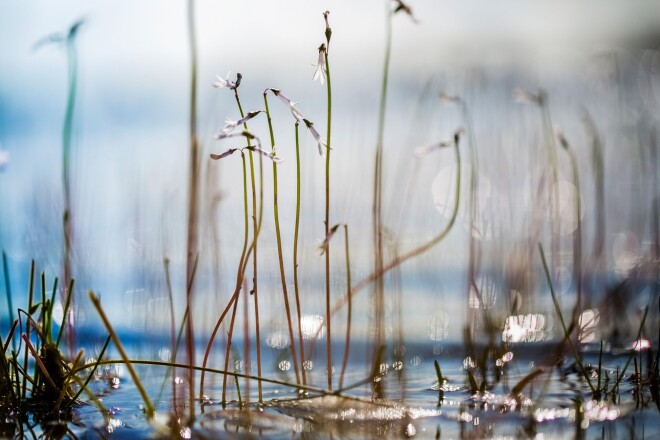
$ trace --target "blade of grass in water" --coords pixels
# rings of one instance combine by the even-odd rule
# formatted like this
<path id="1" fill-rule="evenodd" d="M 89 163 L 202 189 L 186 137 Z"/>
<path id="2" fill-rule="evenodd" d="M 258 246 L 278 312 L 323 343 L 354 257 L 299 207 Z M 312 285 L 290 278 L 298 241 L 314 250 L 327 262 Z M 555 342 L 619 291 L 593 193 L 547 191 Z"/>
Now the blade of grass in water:
<path id="1" fill-rule="evenodd" d="M 155 409 L 144 387 L 141 382 L 139 377 L 132 364 L 117 335 L 111 325 L 103 309 L 99 300 L 94 293 L 90 291 L 87 295 L 101 318 L 105 327 L 113 341 L 137 388 L 145 404 L 145 411 L 148 418 L 153 418 L 155 411 Z M 194 414 L 194 406 L 191 410 Z M 97 362 L 97 364 L 101 364 L 101 362 Z"/>
<path id="2" fill-rule="evenodd" d="M 10 325 L 15 321 L 13 303 L 12 299 L 10 277 L 8 267 L 7 255 L 3 249 L 2 254 L 2 260 L 4 276 L 5 284 L 5 293 L 7 301 L 8 307 L 8 313 Z M 11 337 L 13 351 L 16 351 L 16 342 Z"/>
<path id="3" fill-rule="evenodd" d="M 66 324 L 68 320 L 68 315 L 72 300 L 73 294 L 72 294 L 75 283 L 75 279 L 72 278 L 69 283 L 69 287 L 68 292 L 69 292 L 66 296 L 66 300 L 65 304 L 63 308 L 63 316 L 61 324 L 56 342 L 56 346 L 59 348 Z"/>
<path id="4" fill-rule="evenodd" d="M 90 381 L 94 375 L 100 364 L 111 339 L 111 336 L 108 336 L 99 354 L 97 361 L 93 364 L 92 369 L 84 382 L 78 391 L 71 400 L 71 404 L 74 404 L 78 398 L 86 388 Z"/>
<path id="5" fill-rule="evenodd" d="M 31 262 L 29 279 L 28 296 L 28 318 L 26 321 L 26 330 L 23 336 L 27 335 L 27 340 L 29 344 L 30 331 L 31 327 L 31 321 L 29 318 L 31 311 L 33 303 L 34 282 L 35 272 L 35 263 L 33 259 Z M 27 375 L 23 375 L 22 392 L 23 399 L 27 398 L 26 389 L 26 385 Z M 24 353 L 24 366 L 23 368 L 26 373 L 28 370 L 28 350 L 26 349 Z"/>
<path id="6" fill-rule="evenodd" d="M 563 318 L 559 304 L 557 300 L 552 281 L 544 253 L 542 244 L 539 241 L 538 247 L 547 281 L 549 286 L 554 306 L 562 327 L 564 336 L 570 347 L 575 361 L 579 367 L 587 382 L 591 390 L 595 393 L 596 391 L 590 379 L 589 375 L 583 365 L 580 357 L 575 346 L 574 345 Z"/>

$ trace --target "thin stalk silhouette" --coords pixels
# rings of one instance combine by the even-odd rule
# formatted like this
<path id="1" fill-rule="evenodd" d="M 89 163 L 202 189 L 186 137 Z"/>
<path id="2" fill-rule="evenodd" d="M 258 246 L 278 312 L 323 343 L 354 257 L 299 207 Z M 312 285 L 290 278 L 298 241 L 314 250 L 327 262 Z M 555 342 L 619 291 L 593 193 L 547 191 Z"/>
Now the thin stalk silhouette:
<path id="1" fill-rule="evenodd" d="M 199 146 L 197 132 L 197 51 L 195 21 L 195 0 L 188 0 L 187 7 L 187 25 L 190 56 L 189 116 L 189 173 L 187 227 L 186 284 L 186 307 L 188 314 L 185 321 L 186 325 L 186 347 L 187 361 L 190 366 L 195 365 L 195 344 L 192 312 L 193 276 L 198 243 L 198 224 L 197 220 L 198 212 L 199 172 Z M 188 403 L 190 411 L 189 423 L 193 422 L 195 418 L 194 396 L 195 382 L 194 371 L 188 370 Z"/>
<path id="2" fill-rule="evenodd" d="M 350 348 L 351 321 L 352 317 L 351 283 L 350 260 L 348 226 L 344 224 L 345 240 L 345 255 L 347 279 L 347 323 L 346 338 L 344 350 L 344 354 L 341 373 L 339 383 L 339 389 L 343 388 L 344 377 L 347 365 Z"/>
<path id="3" fill-rule="evenodd" d="M 298 245 L 299 233 L 300 215 L 301 193 L 301 185 L 300 187 L 301 177 L 300 157 L 299 148 L 299 121 L 296 120 L 295 125 L 296 168 L 296 208 L 294 234 L 293 262 L 294 270 L 294 289 L 298 320 L 299 345 L 302 368 L 301 370 L 303 385 L 306 385 L 305 360 L 303 334 L 302 336 L 301 309 L 298 279 Z"/>
<path id="4" fill-rule="evenodd" d="M 443 240 L 449 234 L 455 223 L 457 216 L 460 203 L 461 169 L 459 142 L 460 140 L 460 131 L 456 131 L 453 144 L 454 148 L 456 165 L 457 169 L 456 178 L 455 198 L 451 216 L 448 223 L 445 226 L 434 238 L 400 255 L 398 255 L 383 266 L 381 270 L 377 272 L 373 272 L 356 284 L 350 289 L 352 297 L 361 291 L 371 283 L 386 273 L 407 261 L 420 255 L 431 249 Z M 337 300 L 331 311 L 331 315 L 337 313 L 348 301 L 348 295 L 344 295 Z"/>
<path id="5" fill-rule="evenodd" d="M 279 220 L 278 190 L 277 181 L 277 164 L 273 162 L 273 206 L 278 255 L 281 281 L 286 315 L 289 333 L 290 343 L 296 380 L 297 383 L 300 383 L 300 375 L 293 331 L 290 308 L 289 304 L 282 252 L 282 247 Z M 272 122 L 268 104 L 267 89 L 263 94 L 269 130 L 271 144 L 272 154 L 276 154 Z"/>
<path id="6" fill-rule="evenodd" d="M 332 104 L 331 70 L 329 64 L 329 59 L 328 55 L 331 31 L 327 24 L 327 17 L 328 11 L 323 15 L 326 19 L 326 39 L 328 44 L 324 53 L 326 72 L 327 110 L 326 160 L 325 169 L 325 216 L 324 221 L 326 237 L 329 233 L 330 199 L 330 172 L 331 138 Z M 328 390 L 332 392 L 332 366 L 331 335 L 331 313 L 330 268 L 330 248 L 328 242 L 328 247 L 325 252 L 325 279 L 326 301 L 326 317 L 327 337 L 326 341 Z"/>

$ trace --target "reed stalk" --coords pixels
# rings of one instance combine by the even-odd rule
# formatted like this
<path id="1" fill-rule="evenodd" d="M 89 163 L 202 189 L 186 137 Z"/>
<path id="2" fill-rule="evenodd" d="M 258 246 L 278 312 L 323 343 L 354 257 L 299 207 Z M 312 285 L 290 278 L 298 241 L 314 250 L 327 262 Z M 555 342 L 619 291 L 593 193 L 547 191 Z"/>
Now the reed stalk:
<path id="1" fill-rule="evenodd" d="M 261 360 L 260 331 L 258 297 L 258 238 L 261 227 L 263 215 L 263 157 L 259 154 L 259 210 L 257 211 L 256 193 L 255 176 L 253 158 L 253 153 L 249 149 L 248 154 L 249 158 L 252 200 L 252 210 L 253 232 L 254 241 L 252 258 L 253 262 L 253 287 L 250 293 L 254 296 L 255 318 L 255 327 L 256 349 L 258 376 L 261 376 Z M 241 117 L 245 116 L 238 93 L 238 85 L 234 90 L 234 95 Z M 261 380 L 258 383 L 258 390 L 259 402 L 263 403 L 263 394 Z M 243 126 L 246 131 L 248 131 L 248 126 L 246 121 Z M 251 146 L 251 141 L 248 137 L 246 145 Z M 246 394 L 249 398 L 249 387 Z"/>
<path id="2" fill-rule="evenodd" d="M 345 255 L 347 279 L 347 322 L 346 337 L 344 350 L 344 354 L 341 373 L 339 383 L 339 389 L 343 388 L 344 377 L 347 365 L 350 348 L 351 321 L 352 317 L 351 283 L 350 260 L 348 226 L 344 224 L 345 240 Z"/>
<path id="3" fill-rule="evenodd" d="M 246 254 L 248 242 L 249 227 L 248 216 L 247 174 L 245 155 L 241 150 L 241 154 L 243 177 L 243 191 L 244 213 L 244 240 L 241 257 L 239 264 L 239 273 L 237 276 L 241 281 L 239 287 L 242 283 L 243 277 L 243 273 L 241 272 L 245 270 L 245 264 L 247 263 Z M 234 325 L 238 302 L 238 295 L 233 302 L 233 307 L 226 348 L 224 369 L 228 372 L 228 366 L 231 353 L 232 338 Z M 226 404 L 226 397 L 227 375 L 223 375 L 223 385 L 222 398 L 221 402 L 224 408 Z M 238 291 L 240 293 L 240 287 Z"/>
<path id="4" fill-rule="evenodd" d="M 326 30 L 326 36 L 328 44 L 324 55 L 325 59 L 326 70 L 327 110 L 327 125 L 326 148 L 325 181 L 325 216 L 324 220 L 326 237 L 329 233 L 330 199 L 330 167 L 331 145 L 332 100 L 331 75 L 328 53 L 329 44 L 328 27 Z M 328 388 L 332 392 L 332 362 L 331 339 L 331 332 L 330 267 L 330 249 L 329 244 L 325 252 L 325 279 L 326 301 L 326 317 L 327 337 L 326 341 L 327 353 L 327 366 Z"/>
<path id="5" fill-rule="evenodd" d="M 35 270 L 35 262 L 33 259 L 31 262 L 29 279 L 28 294 L 28 307 L 27 312 L 28 318 L 26 321 L 26 328 L 25 332 L 23 336 L 27 338 L 28 343 L 31 331 L 31 320 L 30 313 L 32 309 L 33 303 L 34 284 Z M 23 368 L 25 372 L 23 376 L 22 387 L 22 393 L 23 399 L 27 398 L 26 389 L 27 384 L 28 368 L 28 349 L 27 345 L 24 351 L 24 366 Z"/>
<path id="6" fill-rule="evenodd" d="M 297 383 L 301 383 L 297 356 L 289 303 L 284 268 L 279 220 L 278 190 L 277 179 L 277 164 L 273 162 L 273 207 L 278 254 L 280 274 L 287 321 L 290 340 L 290 344 L 292 355 L 295 374 Z M 268 105 L 267 90 L 263 94 L 269 130 L 271 144 L 272 154 L 276 155 L 275 141 L 273 131 L 271 116 Z"/>
<path id="7" fill-rule="evenodd" d="M 543 249 L 541 244 L 539 241 L 538 246 L 539 251 L 542 261 L 543 267 L 549 287 L 554 307 L 560 321 L 564 336 L 570 347 L 574 358 L 585 378 L 589 386 L 593 393 L 596 393 L 596 390 L 591 382 L 590 377 L 583 364 L 576 348 L 571 338 L 562 315 L 560 305 L 557 299 Z"/>
<path id="8" fill-rule="evenodd" d="M 14 314 L 14 310 L 12 298 L 10 277 L 8 268 L 8 264 L 6 252 L 3 249 L 2 254 L 2 260 L 4 277 L 5 289 L 5 293 L 7 301 L 8 307 L 8 315 L 10 323 L 10 327 L 14 323 L 15 319 Z M 16 350 L 16 344 L 15 340 L 11 337 L 12 343 L 12 347 L 15 352 Z"/>
<path id="9" fill-rule="evenodd" d="M 217 320 L 206 347 L 204 354 L 202 368 L 198 371 L 201 371 L 199 393 L 200 400 L 204 398 L 204 382 L 206 369 L 212 345 L 219 329 L 226 315 L 230 309 L 238 299 L 246 268 L 251 254 L 256 244 L 256 237 L 254 237 L 246 253 L 242 255 L 237 272 L 235 288 L 233 293 L 225 307 L 225 308 Z M 244 131 L 240 136 L 251 137 L 255 138 L 251 133 Z M 245 187 L 244 192 L 245 198 L 247 189 Z M 260 218 L 258 230 L 259 231 L 261 220 Z M 245 154 L 241 150 L 241 155 Z M 246 210 L 246 217 L 247 215 L 247 207 Z"/>
<path id="10" fill-rule="evenodd" d="M 392 22 L 394 13 L 389 2 L 385 2 L 387 8 L 385 53 L 381 81 L 380 99 L 378 115 L 378 127 L 374 166 L 374 188 L 372 206 L 372 217 L 374 260 L 374 274 L 379 274 L 375 277 L 374 298 L 375 317 L 374 366 L 382 344 L 382 324 L 384 309 L 384 280 L 381 276 L 385 273 L 383 269 L 382 212 L 383 150 L 386 105 L 392 42 Z"/>
<path id="11" fill-rule="evenodd" d="M 296 168 L 296 208 L 294 234 L 293 261 L 294 289 L 298 320 L 299 346 L 302 369 L 301 369 L 303 385 L 307 385 L 305 367 L 305 359 L 304 344 L 302 332 L 301 313 L 301 309 L 298 278 L 298 245 L 300 216 L 301 194 L 301 172 L 299 146 L 299 121 L 296 120 L 295 125 Z"/>
<path id="12" fill-rule="evenodd" d="M 122 345 L 120 340 L 110 323 L 102 307 L 99 299 L 92 291 L 88 292 L 88 296 L 94 307 L 97 311 L 109 335 L 112 339 L 121 357 L 145 404 L 145 413 L 150 420 L 155 415 L 155 409 L 143 385 L 140 380 L 139 376 L 133 366 L 131 361 Z M 96 366 L 103 364 L 103 362 L 96 362 Z"/>
<path id="13" fill-rule="evenodd" d="M 579 325 L 579 314 L 584 302 L 583 295 L 582 258 L 582 230 L 581 217 L 582 213 L 581 202 L 581 197 L 579 173 L 577 158 L 574 151 L 569 144 L 563 134 L 559 133 L 559 138 L 560 144 L 568 154 L 570 160 L 573 179 L 573 183 L 575 187 L 575 203 L 576 229 L 573 235 L 573 272 L 576 279 L 576 302 L 573 311 L 572 321 Z"/>
<path id="14" fill-rule="evenodd" d="M 187 0 L 187 26 L 190 57 L 189 115 L 189 173 L 187 227 L 186 284 L 186 307 L 188 314 L 185 320 L 186 328 L 186 349 L 187 361 L 190 366 L 195 365 L 195 344 L 193 318 L 192 313 L 193 275 L 198 244 L 198 209 L 199 175 L 199 146 L 197 132 L 197 51 L 195 23 L 195 0 Z M 195 384 L 194 372 L 189 369 L 188 386 L 189 423 L 193 422 L 195 418 L 194 394 Z"/>

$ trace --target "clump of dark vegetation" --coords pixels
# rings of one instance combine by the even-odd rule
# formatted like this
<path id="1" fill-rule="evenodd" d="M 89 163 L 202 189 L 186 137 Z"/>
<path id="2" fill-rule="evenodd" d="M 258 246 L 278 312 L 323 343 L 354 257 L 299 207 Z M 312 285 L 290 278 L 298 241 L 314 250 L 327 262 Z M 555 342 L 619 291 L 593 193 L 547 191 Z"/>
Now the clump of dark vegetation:
<path id="1" fill-rule="evenodd" d="M 64 322 L 72 305 L 69 300 L 63 305 L 63 322 L 55 322 L 54 313 L 58 283 L 56 277 L 47 296 L 46 273 L 41 273 L 40 296 L 35 297 L 35 262 L 31 263 L 27 307 L 17 309 L 17 316 L 5 337 L 0 337 L 0 412 L 0 436 L 7 437 L 35 435 L 35 428 L 48 438 L 58 438 L 71 433 L 68 423 L 75 420 L 73 409 L 81 403 L 79 397 L 84 392 L 88 393 L 93 401 L 104 412 L 99 400 L 86 388 L 96 371 L 98 363 L 93 363 L 80 372 L 78 368 L 84 364 L 82 349 L 70 360 L 63 353 L 61 347 L 65 326 Z M 109 341 L 107 340 L 100 353 L 98 359 L 103 357 Z M 73 291 L 74 282 L 72 278 L 67 292 Z M 5 279 L 10 279 L 5 265 Z"/>

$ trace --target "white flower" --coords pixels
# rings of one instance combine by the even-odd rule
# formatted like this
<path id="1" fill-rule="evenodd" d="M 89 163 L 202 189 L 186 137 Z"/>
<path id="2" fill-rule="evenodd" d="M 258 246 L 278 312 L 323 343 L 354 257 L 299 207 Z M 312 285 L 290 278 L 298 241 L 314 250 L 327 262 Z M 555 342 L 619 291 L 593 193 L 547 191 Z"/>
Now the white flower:
<path id="1" fill-rule="evenodd" d="M 325 83 L 327 74 L 326 69 L 325 56 L 326 48 L 324 43 L 319 48 L 319 54 L 318 63 L 315 65 L 316 69 L 313 77 L 313 81 L 319 80 L 322 86 Z"/>
<path id="2" fill-rule="evenodd" d="M 298 103 L 292 101 L 283 94 L 282 95 L 281 91 L 278 89 L 271 88 L 266 90 L 272 91 L 275 96 L 286 105 L 288 106 L 291 112 L 295 119 L 299 122 L 303 122 L 303 116 L 301 112 L 295 107 Z"/>
<path id="3" fill-rule="evenodd" d="M 223 158 L 227 157 L 238 151 L 242 154 L 245 149 L 252 151 L 266 157 L 276 163 L 280 163 L 283 162 L 283 159 L 274 155 L 273 153 L 269 153 L 262 149 L 254 146 L 251 146 L 243 148 L 230 148 L 224 152 L 220 154 L 210 154 L 210 158 L 214 160 L 219 160 Z"/>
<path id="4" fill-rule="evenodd" d="M 238 126 L 243 124 L 257 115 L 263 111 L 262 110 L 249 112 L 242 118 L 237 121 L 234 121 L 228 118 L 224 119 L 226 124 L 221 131 L 222 133 L 227 134 L 231 132 Z"/>
<path id="5" fill-rule="evenodd" d="M 10 160 L 10 156 L 8 151 L 0 149 L 0 171 L 4 170 L 4 169 L 9 162 Z"/>
<path id="6" fill-rule="evenodd" d="M 283 162 L 283 159 L 277 156 L 273 153 L 270 153 L 260 148 L 252 146 L 248 146 L 250 147 L 245 147 L 245 149 L 256 152 L 257 153 L 271 160 L 276 163 L 280 163 Z"/>
<path id="7" fill-rule="evenodd" d="M 242 77 L 241 73 L 237 74 L 237 78 L 236 82 L 232 82 L 229 78 L 229 73 L 228 71 L 226 78 L 222 78 L 221 76 L 216 74 L 217 80 L 216 82 L 211 83 L 212 86 L 218 88 L 226 88 L 230 90 L 235 90 L 239 85 Z"/>
<path id="8" fill-rule="evenodd" d="M 326 147 L 326 143 L 322 140 L 319 134 L 315 128 L 314 129 L 314 124 L 310 121 L 306 119 L 303 119 L 303 121 L 316 141 L 317 142 L 319 154 L 323 157 L 324 157 L 324 148 Z"/>

